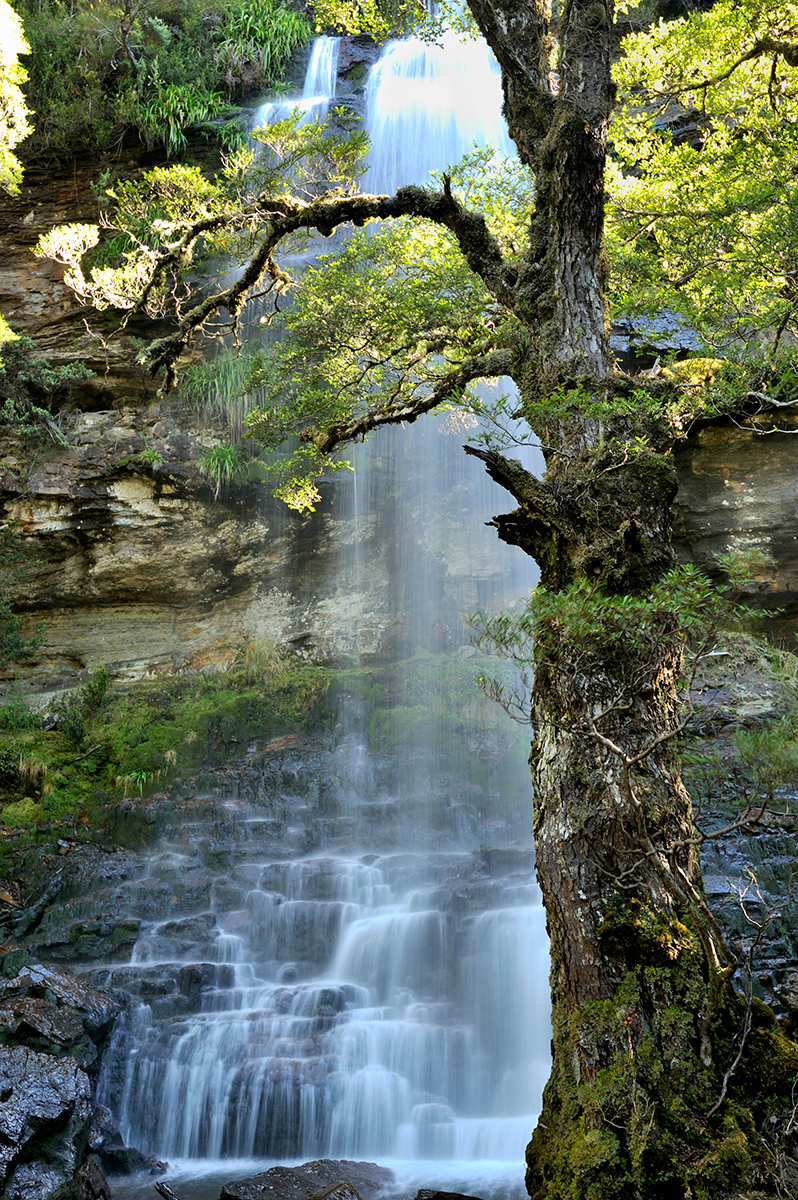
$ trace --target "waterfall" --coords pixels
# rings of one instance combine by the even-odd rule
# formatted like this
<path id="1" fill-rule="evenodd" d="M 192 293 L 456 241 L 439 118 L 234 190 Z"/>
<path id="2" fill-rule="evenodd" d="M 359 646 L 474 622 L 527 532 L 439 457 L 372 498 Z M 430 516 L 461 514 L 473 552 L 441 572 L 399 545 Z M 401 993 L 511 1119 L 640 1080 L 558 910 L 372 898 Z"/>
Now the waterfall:
<path id="1" fill-rule="evenodd" d="M 335 88 L 340 38 L 323 36 L 314 41 L 304 81 L 302 96 L 297 99 L 282 99 L 265 103 L 256 110 L 252 124 L 256 128 L 284 118 L 297 110 L 303 122 L 321 122 L 326 118 L 330 101 L 335 94 Z"/>
<path id="2" fill-rule="evenodd" d="M 455 32 L 446 32 L 438 45 L 413 38 L 388 43 L 367 82 L 367 126 L 373 145 L 364 190 L 392 193 L 401 185 L 429 183 L 429 173 L 454 164 L 476 147 L 493 146 L 498 153 L 510 156 L 514 152 L 501 113 L 502 96 L 500 71 L 484 39 L 463 39 Z"/>
<path id="3" fill-rule="evenodd" d="M 136 1009 L 118 1112 L 125 1137 L 159 1157 L 195 1160 L 337 1157 L 522 1161 L 548 1068 L 544 917 L 530 873 L 530 852 L 508 849 L 490 875 L 478 850 L 431 854 L 412 852 L 352 858 L 328 853 L 267 863 L 261 869 L 256 846 L 253 863 L 225 862 L 233 886 L 257 879 L 257 886 L 241 892 L 244 910 L 218 916 L 198 957 L 218 965 L 197 1012 L 158 1020 L 157 1003 Z M 153 928 L 161 969 L 172 962 L 181 922 L 172 919 Z M 174 865 L 167 850 L 152 861 L 156 877 L 173 877 Z M 461 893 L 473 887 L 476 873 L 482 895 L 475 905 L 465 905 Z M 222 932 L 230 919 L 245 933 L 241 937 Z M 151 952 L 135 955 L 139 963 L 154 963 Z M 494 904 L 470 916 L 467 908 Z"/>
<path id="4" fill-rule="evenodd" d="M 464 429 L 450 416 L 382 432 L 352 452 L 355 472 L 337 472 L 319 515 L 341 547 L 326 594 L 308 597 L 305 613 L 314 630 L 348 613 L 352 663 L 379 654 L 390 704 L 376 714 L 356 688 L 342 693 L 333 740 L 264 760 L 224 794 L 225 817 L 191 820 L 167 833 L 153 855 L 148 877 L 175 890 L 175 912 L 143 929 L 131 966 L 110 972 L 109 982 L 138 990 L 142 1000 L 115 1044 L 117 1068 L 104 1068 L 103 1100 L 113 1108 L 127 1141 L 181 1166 L 187 1180 L 216 1170 L 203 1198 L 217 1195 L 219 1181 L 282 1161 L 323 1157 L 381 1159 L 421 1185 L 505 1198 L 522 1194 L 524 1150 L 534 1126 L 551 1060 L 546 925 L 533 868 L 528 736 L 461 682 L 473 656 L 463 615 L 508 604 L 534 582 L 534 564 L 484 527 L 503 501 L 476 461 L 463 456 Z M 476 141 L 509 150 L 500 116 L 500 78 L 485 46 L 447 37 L 443 49 L 412 41 L 388 44 L 368 83 L 369 128 L 376 143 L 366 187 L 389 190 L 459 158 Z M 334 93 L 335 38 L 314 45 L 301 102 L 308 113 Z M 204 905 L 186 879 L 206 880 Z M 170 978 L 181 987 L 177 1001 L 165 996 Z"/>

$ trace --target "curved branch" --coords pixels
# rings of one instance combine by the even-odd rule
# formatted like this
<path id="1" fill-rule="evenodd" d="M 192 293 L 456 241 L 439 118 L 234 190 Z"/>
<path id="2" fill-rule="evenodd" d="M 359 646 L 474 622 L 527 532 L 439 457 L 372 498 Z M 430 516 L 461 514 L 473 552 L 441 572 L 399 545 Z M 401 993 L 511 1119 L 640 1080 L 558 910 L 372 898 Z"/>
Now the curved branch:
<path id="1" fill-rule="evenodd" d="M 712 77 L 671 88 L 665 89 L 665 94 L 675 95 L 690 91 L 707 89 L 727 80 L 744 64 L 765 55 L 774 55 L 775 59 L 782 57 L 789 67 L 798 67 L 798 44 L 783 41 L 766 36 L 756 40 L 750 49 L 733 62 L 726 70 Z"/>
<path id="2" fill-rule="evenodd" d="M 321 453 L 328 454 L 341 444 L 355 440 L 383 425 L 391 424 L 410 423 L 445 402 L 459 399 L 468 383 L 477 378 L 498 376 L 507 373 L 511 364 L 511 352 L 506 349 L 489 350 L 483 354 L 466 358 L 459 367 L 449 372 L 423 397 L 398 405 L 367 412 L 347 423 L 322 431 L 310 425 L 299 434 L 300 441 L 313 443 Z"/>
<path id="3" fill-rule="evenodd" d="M 546 518 L 548 524 L 554 525 L 556 520 L 556 508 L 554 498 L 550 488 L 525 469 L 518 459 L 508 459 L 494 452 L 484 450 L 467 444 L 463 448 L 467 454 L 478 458 L 485 464 L 488 475 L 507 491 L 529 511 Z"/>
<path id="4" fill-rule="evenodd" d="M 266 273 L 272 281 L 270 286 L 284 292 L 293 282 L 272 256 L 282 239 L 300 229 L 314 228 L 324 236 L 330 236 L 338 226 L 349 223 L 360 226 L 373 219 L 387 220 L 407 216 L 422 217 L 451 230 L 471 270 L 481 278 L 490 292 L 503 306 L 513 309 L 515 300 L 515 272 L 504 260 L 498 241 L 491 234 L 483 215 L 465 208 L 452 196 L 449 179 L 445 176 L 443 192 L 432 192 L 417 186 L 401 187 L 394 196 L 362 195 L 317 199 L 309 203 L 290 197 L 261 196 L 240 211 L 204 217 L 181 228 L 181 236 L 159 260 L 135 308 L 142 309 L 153 288 L 159 285 L 169 270 L 179 270 L 190 258 L 192 246 L 201 235 L 249 217 L 258 216 L 266 222 L 263 238 L 238 279 L 229 287 L 206 297 L 183 316 L 175 333 L 149 344 L 138 360 L 154 374 L 162 368 L 166 370 L 166 391 L 173 385 L 176 361 L 185 350 L 193 334 L 213 312 L 225 308 L 237 316 L 251 287 Z"/>

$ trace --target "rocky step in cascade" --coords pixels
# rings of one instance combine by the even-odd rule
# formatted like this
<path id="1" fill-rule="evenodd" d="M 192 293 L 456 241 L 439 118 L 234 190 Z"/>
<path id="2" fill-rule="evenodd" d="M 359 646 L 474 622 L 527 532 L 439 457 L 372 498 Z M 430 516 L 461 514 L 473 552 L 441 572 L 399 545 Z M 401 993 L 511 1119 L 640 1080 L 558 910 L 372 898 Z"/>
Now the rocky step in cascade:
<path id="1" fill-rule="evenodd" d="M 113 903 L 142 924 L 130 964 L 95 966 L 87 973 L 93 984 L 126 991 L 136 1000 L 117 1028 L 100 1080 L 99 1098 L 116 1114 L 126 1140 L 162 1158 L 217 1160 L 232 1157 L 288 1158 L 311 1154 L 520 1159 L 548 1067 L 546 948 L 529 843 L 481 848 L 480 825 L 497 826 L 501 797 L 457 778 L 430 779 L 434 758 L 416 753 L 416 790 L 387 791 L 397 764 L 370 757 L 352 740 L 329 757 L 327 774 L 304 774 L 301 754 L 293 747 L 283 754 L 279 773 L 271 763 L 244 769 L 225 797 L 201 820 L 187 821 L 164 833 L 143 879 L 117 886 Z M 91 901 L 81 900 L 84 921 Z M 110 901 L 96 896 L 98 911 Z"/>

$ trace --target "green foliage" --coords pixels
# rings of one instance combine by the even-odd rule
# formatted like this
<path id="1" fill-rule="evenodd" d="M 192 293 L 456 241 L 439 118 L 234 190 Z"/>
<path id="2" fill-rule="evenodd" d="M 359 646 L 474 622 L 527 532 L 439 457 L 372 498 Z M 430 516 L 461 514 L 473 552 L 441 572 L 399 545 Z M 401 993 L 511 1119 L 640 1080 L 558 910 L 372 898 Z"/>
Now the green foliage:
<path id="1" fill-rule="evenodd" d="M 123 309 L 132 307 L 139 290 L 146 282 L 154 248 L 161 238 L 170 238 L 181 223 L 220 210 L 226 201 L 225 189 L 219 181 L 205 179 L 199 167 L 180 165 L 154 168 L 137 180 L 122 181 L 104 190 L 104 198 L 113 204 L 114 226 L 101 242 L 101 226 L 78 224 L 55 227 L 40 238 L 33 252 L 40 257 L 51 258 L 66 265 L 65 282 L 82 298 L 102 309 L 112 306 Z M 148 309 L 152 316 L 163 312 L 163 290 L 155 288 Z M 105 218 L 105 229 L 110 225 L 110 218 Z M 192 255 L 186 254 L 187 266 Z"/>
<path id="2" fill-rule="evenodd" d="M 365 157 L 370 145 L 365 131 L 354 129 L 344 138 L 325 122 L 306 122 L 298 109 L 287 117 L 253 130 L 251 137 L 268 153 L 241 155 L 239 161 L 247 186 L 260 192 L 281 195 L 298 194 L 309 199 L 321 194 L 351 193 L 355 191 L 359 177 L 366 169 Z"/>
<path id="3" fill-rule="evenodd" d="M 299 436 L 300 444 L 288 457 L 269 464 L 277 494 L 295 508 L 311 507 L 318 496 L 313 482 L 324 472 L 343 465 L 320 453 L 311 439 L 315 432 L 345 424 L 372 410 L 396 411 L 434 386 L 493 330 L 513 327 L 479 279 L 469 271 L 450 233 L 425 221 L 409 218 L 355 232 L 338 254 L 325 256 L 304 272 L 302 288 L 285 319 L 285 336 L 255 361 L 246 384 L 248 391 L 260 390 L 262 401 L 246 423 L 260 446 L 273 453 L 288 437 Z M 476 182 L 467 164 L 458 182 L 492 197 L 490 214 L 495 216 L 499 236 L 511 240 L 516 227 L 506 215 L 501 197 L 517 192 L 518 180 L 514 167 L 489 164 L 478 151 L 472 158 L 484 172 Z"/>
<path id="4" fill-rule="evenodd" d="M 292 9 L 272 0 L 250 0 L 247 4 L 231 2 L 226 6 L 218 35 L 219 41 L 215 54 L 229 93 L 240 90 L 244 80 L 249 75 L 249 88 L 278 80 L 285 64 L 293 50 L 311 36 L 311 30 L 307 21 Z"/>
<path id="5" fill-rule="evenodd" d="M 19 17 L 5 0 L 0 0 L 0 190 L 14 195 L 18 193 L 22 176 L 22 167 L 13 150 L 32 130 L 29 121 L 30 113 L 25 103 L 22 87 L 27 78 L 27 73 L 18 60 L 20 54 L 26 54 L 30 52 Z"/>
<path id="6" fill-rule="evenodd" d="M 254 404 L 256 393 L 247 390 L 246 381 L 251 375 L 254 351 L 245 350 L 224 351 L 213 359 L 199 359 L 182 372 L 179 386 L 178 399 L 206 420 L 223 422 L 227 425 L 230 441 L 236 443 L 241 439 L 246 419 Z"/>
<path id="7" fill-rule="evenodd" d="M 36 728 L 40 722 L 40 716 L 37 712 L 31 711 L 23 697 L 17 693 L 13 693 L 0 707 L 0 729 L 14 732 Z"/>
<path id="8" fill-rule="evenodd" d="M 201 471 L 211 480 L 215 487 L 215 495 L 217 499 L 222 485 L 226 483 L 245 482 L 250 476 L 250 460 L 242 449 L 231 443 L 222 443 L 206 450 L 199 456 L 197 464 Z"/>
<path id="9" fill-rule="evenodd" d="M 13 697 L 0 710 L 0 800 L 0 825 L 11 807 L 9 824 L 44 824 L 91 810 L 113 795 L 141 794 L 155 783 L 224 763 L 255 737 L 268 738 L 313 727 L 325 720 L 324 699 L 332 675 L 326 669 L 280 653 L 270 647 L 248 646 L 222 671 L 190 672 L 162 683 L 111 687 L 106 667 L 94 667 L 83 684 L 64 695 L 50 707 L 59 717 L 57 730 L 41 731 L 39 717 L 30 720 L 23 703 Z M 26 797 L 35 802 L 35 809 L 24 806 Z"/>
<path id="10" fill-rule="evenodd" d="M 555 661 L 561 652 L 594 661 L 620 656 L 636 661 L 657 653 L 664 637 L 672 638 L 678 632 L 683 641 L 700 636 L 729 613 L 729 603 L 701 570 L 691 564 L 672 569 L 646 594 L 605 594 L 599 582 L 580 579 L 561 592 L 551 592 L 540 585 L 533 591 L 521 611 L 492 617 L 479 614 L 474 618 L 477 645 L 484 649 L 492 648 L 522 665 L 542 656 Z"/>
<path id="11" fill-rule="evenodd" d="M 350 35 L 368 33 L 379 42 L 407 31 L 427 19 L 426 10 L 421 0 L 312 0 L 312 8 L 317 32 L 327 31 Z"/>
<path id="12" fill-rule="evenodd" d="M 156 465 L 163 463 L 163 456 L 161 452 L 156 449 L 151 448 L 140 451 L 137 455 L 132 456 L 134 461 Z"/>
<path id="13" fill-rule="evenodd" d="M 164 145 L 168 157 L 184 151 L 188 143 L 185 131 L 197 127 L 224 109 L 224 99 L 219 93 L 203 91 L 192 83 L 166 83 L 160 85 L 140 102 L 136 116 L 137 127 L 142 131 L 149 148 L 159 141 Z"/>
<path id="14" fill-rule="evenodd" d="M 36 439 L 49 438 L 62 445 L 68 444 L 68 440 L 58 424 L 53 411 L 68 401 L 75 385 L 91 377 L 92 372 L 80 363 L 70 363 L 60 367 L 51 367 L 48 361 L 36 353 L 36 346 L 32 339 L 15 334 L 0 314 L 0 426 L 5 426 L 8 433 L 14 436 Z"/>
<path id="15" fill-rule="evenodd" d="M 110 306 L 126 310 L 139 304 L 146 287 L 145 311 L 151 316 L 162 316 L 193 293 L 184 276 L 201 261 L 218 263 L 246 256 L 256 245 L 268 216 L 270 195 L 291 196 L 296 189 L 311 197 L 322 190 L 327 196 L 353 190 L 368 145 L 365 133 L 359 131 L 342 140 L 321 123 L 301 124 L 299 113 L 252 133 L 267 152 L 256 155 L 251 149 L 237 151 L 226 160 L 222 172 L 209 180 L 197 166 L 175 165 L 146 172 L 137 180 L 125 180 L 103 189 L 101 199 L 108 206 L 101 225 L 75 224 L 56 227 L 41 237 L 33 253 L 66 265 L 65 282 L 83 300 L 102 310 Z M 169 266 L 150 276 L 160 256 L 170 255 L 188 223 L 203 221 L 203 235 L 186 246 Z M 262 198 L 253 202 L 253 192 Z"/>
<path id="16" fill-rule="evenodd" d="M 91 670 L 86 681 L 81 687 L 79 692 L 81 708 L 83 715 L 88 718 L 96 716 L 103 708 L 106 702 L 110 681 L 110 675 L 108 669 L 103 665 L 98 665 Z"/>
<path id="17" fill-rule="evenodd" d="M 766 38 L 790 46 L 798 14 L 795 5 L 774 0 L 744 4 L 723 0 L 624 39 L 624 54 L 614 71 L 624 100 L 613 123 L 614 164 L 608 180 L 612 197 L 609 230 L 613 263 L 612 306 L 624 313 L 652 312 L 666 305 L 680 312 L 711 342 L 726 344 L 730 332 L 748 339 L 755 330 L 785 326 L 795 332 L 798 303 L 798 200 L 794 166 L 798 149 L 798 95 L 793 86 L 794 64 L 789 57 L 760 44 Z M 679 125 L 693 123 L 698 149 L 679 136 Z"/>
<path id="18" fill-rule="evenodd" d="M 73 748 L 80 748 L 85 741 L 88 725 L 96 719 L 105 706 L 110 682 L 110 674 L 105 666 L 100 665 L 91 670 L 87 679 L 80 687 L 61 696 L 53 705 L 53 709 L 59 716 L 59 727 L 68 745 Z"/>
<path id="19" fill-rule="evenodd" d="M 161 141 L 170 155 L 185 150 L 187 131 L 198 130 L 216 135 L 227 144 L 241 136 L 238 126 L 216 121 L 229 107 L 223 98 L 260 89 L 280 79 L 291 51 L 311 34 L 309 24 L 290 7 L 275 0 L 85 0 L 67 5 L 58 0 L 20 0 L 20 9 L 33 53 L 27 96 L 36 113 L 35 132 L 28 145 L 31 151 L 71 152 L 82 147 L 102 145 L 134 128 L 149 145 Z"/>
<path id="20" fill-rule="evenodd" d="M 778 785 L 792 783 L 798 778 L 798 714 L 792 713 L 780 719 L 767 722 L 759 729 L 741 729 L 736 732 L 735 739 L 737 750 L 752 772 L 759 787 L 771 799 Z"/>

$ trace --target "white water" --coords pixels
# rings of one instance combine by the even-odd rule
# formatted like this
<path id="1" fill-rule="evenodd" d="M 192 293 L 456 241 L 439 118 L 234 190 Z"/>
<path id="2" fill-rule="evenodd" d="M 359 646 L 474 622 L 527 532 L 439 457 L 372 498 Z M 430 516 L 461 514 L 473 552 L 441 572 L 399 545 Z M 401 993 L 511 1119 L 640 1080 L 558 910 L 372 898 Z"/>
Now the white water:
<path id="1" fill-rule="evenodd" d="M 326 36 L 317 38 L 314 42 L 304 81 L 302 96 L 297 99 L 284 99 L 267 102 L 257 109 L 253 119 L 253 127 L 256 128 L 287 117 L 297 110 L 303 123 L 323 122 L 327 115 L 330 101 L 335 94 L 336 77 L 340 39 Z"/>
<path id="2" fill-rule="evenodd" d="M 441 45 L 430 45 L 416 38 L 388 43 L 367 82 L 367 126 L 373 145 L 363 187 L 365 191 L 393 193 L 399 185 L 430 183 L 430 172 L 454 164 L 476 147 L 492 146 L 499 153 L 510 156 L 515 152 L 501 114 L 502 95 L 500 71 L 484 39 L 461 40 L 456 33 L 444 33 Z"/>
<path id="3" fill-rule="evenodd" d="M 216 909 L 217 925 L 186 961 L 219 964 L 218 986 L 204 990 L 200 1011 L 162 1021 L 155 1005 L 138 1008 L 117 1115 L 126 1140 L 174 1164 L 179 1195 L 192 1196 L 187 1181 L 207 1172 L 209 1198 L 218 1193 L 217 1179 L 240 1178 L 272 1164 L 324 1156 L 380 1160 L 413 1186 L 442 1186 L 492 1198 L 521 1192 L 524 1150 L 535 1123 L 549 1066 L 548 958 L 544 917 L 528 858 L 482 871 L 478 846 L 495 840 L 513 843 L 531 824 L 531 795 L 521 753 L 509 820 L 507 800 L 466 775 L 453 781 L 447 755 L 463 748 L 434 745 L 435 733 L 388 780 L 365 736 L 357 736 L 358 714 L 353 704 L 340 753 L 340 793 L 330 811 L 297 801 L 297 825 L 325 825 L 323 852 L 272 857 L 256 852 L 262 818 L 241 817 L 249 832 L 223 869 L 225 882 L 241 892 L 240 909 Z M 458 438 L 442 436 L 432 420 L 402 432 L 389 429 L 357 452 L 349 506 L 342 486 L 339 520 L 352 521 L 349 560 L 338 564 L 342 589 L 353 583 L 353 656 L 374 648 L 382 614 L 369 612 L 366 580 L 379 566 L 362 548 L 379 545 L 389 561 L 405 653 L 468 651 L 461 614 L 506 603 L 530 583 L 530 561 L 499 543 L 483 523 L 505 503 L 474 460 L 465 460 Z M 378 191 L 427 180 L 429 170 L 454 162 L 475 143 L 511 151 L 500 115 L 500 79 L 485 45 L 448 38 L 443 50 L 413 41 L 388 45 L 368 84 L 369 130 L 376 143 L 365 188 Z M 334 90 L 336 39 L 316 41 L 301 100 L 264 107 L 256 120 L 261 125 L 297 107 L 312 120 L 325 113 Z M 133 959 L 154 969 L 177 958 L 173 921 L 149 928 Z M 151 869 L 159 877 L 172 868 L 176 847 L 166 847 Z M 206 835 L 186 832 L 182 841 L 201 848 Z"/>
<path id="4" fill-rule="evenodd" d="M 178 1159 L 279 1157 L 283 1145 L 293 1157 L 520 1160 L 533 1125 L 548 1067 L 549 1028 L 545 1004 L 546 957 L 543 913 L 539 903 L 485 910 L 465 922 L 442 908 L 414 909 L 420 891 L 407 888 L 408 873 L 429 882 L 455 881 L 472 870 L 471 856 L 457 852 L 427 862 L 423 856 L 393 855 L 370 863 L 326 855 L 268 864 L 246 897 L 247 935 L 217 935 L 213 958 L 234 964 L 223 986 L 204 992 L 202 1012 L 160 1027 L 148 1007 L 141 1007 L 119 1113 L 124 1136 L 147 1152 Z M 149 937 L 162 945 L 170 923 L 162 923 Z M 139 945 L 137 961 L 148 961 L 147 947 Z"/>

